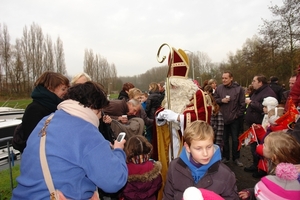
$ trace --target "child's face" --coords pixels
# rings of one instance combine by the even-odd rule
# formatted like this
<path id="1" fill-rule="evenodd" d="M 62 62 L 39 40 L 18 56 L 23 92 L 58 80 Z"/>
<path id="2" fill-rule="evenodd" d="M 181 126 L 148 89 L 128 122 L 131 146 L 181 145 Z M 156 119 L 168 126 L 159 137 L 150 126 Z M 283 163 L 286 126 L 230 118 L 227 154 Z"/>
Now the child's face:
<path id="1" fill-rule="evenodd" d="M 206 140 L 193 140 L 190 147 L 185 143 L 186 150 L 191 154 L 195 162 L 199 163 L 203 165 L 208 164 L 210 161 L 214 153 L 214 149 L 213 140 L 214 139 L 210 138 Z"/>
<path id="2" fill-rule="evenodd" d="M 266 115 L 268 112 L 268 110 L 266 106 L 263 107 L 263 111 Z"/>
<path id="3" fill-rule="evenodd" d="M 145 102 L 147 99 L 143 94 L 141 97 L 141 102 Z"/>

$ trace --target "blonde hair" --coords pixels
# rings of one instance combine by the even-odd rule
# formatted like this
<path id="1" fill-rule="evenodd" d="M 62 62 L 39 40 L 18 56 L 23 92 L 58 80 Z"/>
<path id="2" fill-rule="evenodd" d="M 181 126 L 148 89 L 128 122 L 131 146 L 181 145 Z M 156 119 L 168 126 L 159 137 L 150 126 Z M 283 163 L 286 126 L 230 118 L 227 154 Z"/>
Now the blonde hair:
<path id="1" fill-rule="evenodd" d="M 157 83 L 153 82 L 152 81 L 149 85 L 150 88 L 151 86 L 151 90 L 149 91 L 154 92 L 158 92 L 159 91 L 159 87 Z"/>
<path id="2" fill-rule="evenodd" d="M 86 76 L 87 81 L 91 81 L 91 78 L 87 73 L 83 72 L 81 73 L 80 73 L 74 76 L 71 81 L 71 83 L 70 81 L 71 85 L 74 85 L 78 79 L 84 76 L 85 78 Z"/>
<path id="3" fill-rule="evenodd" d="M 194 140 L 198 141 L 201 140 L 212 139 L 213 142 L 214 140 L 214 132 L 212 128 L 207 122 L 200 120 L 196 120 L 187 126 L 184 132 L 184 141 L 189 145 L 187 146 L 191 146 L 191 142 Z"/>
<path id="4" fill-rule="evenodd" d="M 216 81 L 215 79 L 211 79 L 208 81 L 208 85 L 210 85 L 217 82 Z"/>
<path id="5" fill-rule="evenodd" d="M 271 156 L 269 164 L 269 172 L 270 174 L 274 173 L 276 167 L 279 163 L 284 162 L 294 164 L 300 164 L 300 145 L 294 137 L 290 135 L 283 131 L 278 131 L 276 132 L 272 132 L 268 135 L 266 137 L 264 141 L 264 143 L 268 146 Z"/>
<path id="6" fill-rule="evenodd" d="M 128 95 L 129 99 L 132 99 L 137 96 L 141 96 L 143 94 L 141 90 L 137 88 L 133 88 L 129 89 Z"/>

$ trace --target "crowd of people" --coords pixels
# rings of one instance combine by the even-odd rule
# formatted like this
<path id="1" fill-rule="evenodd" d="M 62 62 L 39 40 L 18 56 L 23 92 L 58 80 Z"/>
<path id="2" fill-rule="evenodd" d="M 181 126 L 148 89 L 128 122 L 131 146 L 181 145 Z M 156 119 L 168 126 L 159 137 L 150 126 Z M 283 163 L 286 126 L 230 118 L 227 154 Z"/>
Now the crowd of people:
<path id="1" fill-rule="evenodd" d="M 117 200 L 142 199 L 187 200 L 186 189 L 192 187 L 198 188 L 194 192 L 220 199 L 300 199 L 299 167 L 300 163 L 300 121 L 297 114 L 300 105 L 299 74 L 291 76 L 289 83 L 290 90 L 285 91 L 278 83 L 278 77 L 272 76 L 269 80 L 263 75 L 255 75 L 250 86 L 246 89 L 238 84 L 229 70 L 222 73 L 222 83 L 218 85 L 215 79 L 208 80 L 201 86 L 188 78 L 189 65 L 185 52 L 172 47 L 172 56 L 169 71 L 166 80 L 158 83 L 151 82 L 147 92 L 142 91 L 131 83 L 124 83 L 117 99 L 109 100 L 102 86 L 92 81 L 89 75 L 85 73 L 78 74 L 70 81 L 63 75 L 53 72 L 45 72 L 37 80 L 31 96 L 33 100 L 26 109 L 22 121 L 22 127 L 25 137 L 23 143 L 15 145 L 22 152 L 21 173 L 17 179 L 18 185 L 13 191 L 12 199 L 45 199 L 57 195 L 62 199 L 90 199 Z M 248 188 L 238 191 L 235 174 L 227 165 L 231 161 L 236 165 L 244 168 L 245 173 L 250 172 L 254 178 L 261 178 L 253 188 Z M 243 145 L 250 145 L 252 160 L 251 166 L 244 166 L 240 158 L 241 134 L 250 129 L 250 134 L 243 138 Z M 281 174 L 295 172 L 297 178 L 289 179 Z M 115 141 L 120 132 L 126 132 L 125 140 Z M 270 184 L 276 185 L 276 191 Z"/>

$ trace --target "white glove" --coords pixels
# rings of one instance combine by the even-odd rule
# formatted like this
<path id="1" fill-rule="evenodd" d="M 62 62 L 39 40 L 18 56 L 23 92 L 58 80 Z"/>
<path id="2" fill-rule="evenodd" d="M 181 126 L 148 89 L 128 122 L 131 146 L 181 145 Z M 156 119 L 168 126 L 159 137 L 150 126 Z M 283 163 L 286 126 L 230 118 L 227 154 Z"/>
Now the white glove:
<path id="1" fill-rule="evenodd" d="M 164 120 L 165 118 L 164 119 L 164 114 L 161 112 L 159 112 L 156 118 L 159 120 Z"/>
<path id="2" fill-rule="evenodd" d="M 164 110 L 158 114 L 158 119 L 164 119 L 170 122 L 179 122 L 177 121 L 178 117 L 179 114 L 174 112 L 171 110 L 166 109 Z"/>

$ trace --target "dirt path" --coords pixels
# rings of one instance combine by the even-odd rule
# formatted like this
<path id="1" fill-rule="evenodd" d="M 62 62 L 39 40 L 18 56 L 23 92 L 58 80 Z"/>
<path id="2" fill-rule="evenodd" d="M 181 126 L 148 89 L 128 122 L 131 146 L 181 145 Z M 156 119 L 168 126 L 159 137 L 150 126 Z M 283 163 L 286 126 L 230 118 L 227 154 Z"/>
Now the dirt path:
<path id="1" fill-rule="evenodd" d="M 250 150 L 250 146 L 245 146 L 241 148 L 240 153 L 240 161 L 244 164 L 244 167 L 243 167 L 240 167 L 235 164 L 234 164 L 232 160 L 226 165 L 235 173 L 237 181 L 236 182 L 238 189 L 238 191 L 241 191 L 242 189 L 249 188 L 253 188 L 255 185 L 260 179 L 261 178 L 254 178 L 252 177 L 252 173 L 245 172 L 244 169 L 244 168 L 245 167 L 249 167 L 252 163 L 252 156 Z"/>

